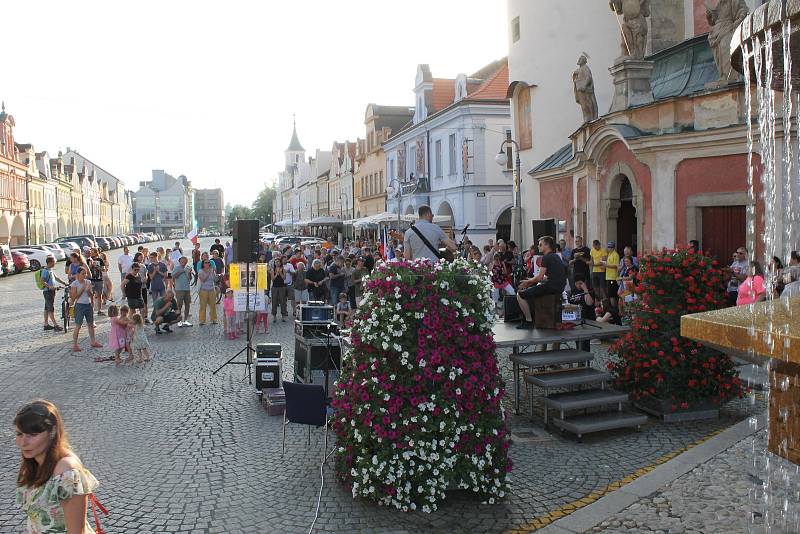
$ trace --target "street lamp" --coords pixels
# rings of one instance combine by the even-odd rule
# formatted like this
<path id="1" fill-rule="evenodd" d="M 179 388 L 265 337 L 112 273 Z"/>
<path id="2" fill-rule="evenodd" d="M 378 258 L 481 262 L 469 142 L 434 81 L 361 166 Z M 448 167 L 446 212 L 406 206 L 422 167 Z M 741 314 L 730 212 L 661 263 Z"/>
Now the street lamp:
<path id="1" fill-rule="evenodd" d="M 508 163 L 508 157 L 505 151 L 506 144 L 512 144 L 515 151 L 515 167 L 513 171 L 513 206 L 511 212 L 511 233 L 510 237 L 518 246 L 522 247 L 522 234 L 521 199 L 520 182 L 521 164 L 519 154 L 519 145 L 512 139 L 506 139 L 501 144 L 499 152 L 495 157 L 496 163 L 502 167 L 506 167 Z"/>

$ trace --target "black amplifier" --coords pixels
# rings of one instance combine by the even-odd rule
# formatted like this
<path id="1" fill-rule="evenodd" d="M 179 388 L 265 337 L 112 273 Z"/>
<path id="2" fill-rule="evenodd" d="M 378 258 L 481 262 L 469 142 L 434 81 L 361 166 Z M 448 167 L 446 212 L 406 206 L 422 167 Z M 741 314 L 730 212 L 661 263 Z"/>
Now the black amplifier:
<path id="1" fill-rule="evenodd" d="M 341 369 L 341 350 L 338 336 L 337 338 L 332 336 L 330 340 L 324 339 L 309 340 L 296 337 L 295 344 L 295 372 L 296 376 L 305 382 L 310 382 L 311 371 L 331 371 Z"/>
<path id="2" fill-rule="evenodd" d="M 300 337 L 307 338 L 324 337 L 329 334 L 338 334 L 339 332 L 338 324 L 334 322 L 322 323 L 304 323 L 299 320 L 295 320 L 295 334 Z"/>
<path id="3" fill-rule="evenodd" d="M 256 354 L 257 358 L 272 357 L 276 357 L 280 358 L 282 353 L 282 347 L 280 343 L 260 343 L 256 345 Z"/>
<path id="4" fill-rule="evenodd" d="M 300 321 L 306 324 L 314 324 L 327 323 L 334 320 L 334 310 L 333 306 L 325 305 L 305 305 L 301 304 L 299 307 L 299 311 Z"/>

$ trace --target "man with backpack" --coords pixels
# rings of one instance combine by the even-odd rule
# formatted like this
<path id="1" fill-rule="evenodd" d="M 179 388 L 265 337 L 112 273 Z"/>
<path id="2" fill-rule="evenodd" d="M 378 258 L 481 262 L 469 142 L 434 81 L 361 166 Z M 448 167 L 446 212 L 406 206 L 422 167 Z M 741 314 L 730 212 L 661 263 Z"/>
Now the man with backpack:
<path id="1" fill-rule="evenodd" d="M 87 259 L 87 263 L 90 273 L 90 279 L 92 286 L 95 303 L 97 309 L 95 315 L 105 315 L 102 310 L 103 304 L 103 298 L 105 283 L 103 275 L 105 268 L 105 264 L 97 249 L 92 249 L 90 255 Z"/>
<path id="2" fill-rule="evenodd" d="M 54 314 L 54 305 L 56 290 L 56 282 L 65 285 L 68 284 L 55 275 L 52 270 L 55 264 L 55 259 L 51 256 L 47 258 L 46 266 L 35 273 L 35 280 L 38 288 L 42 290 L 45 303 L 44 308 L 44 331 L 50 330 L 61 331 L 64 330 L 57 323 Z"/>

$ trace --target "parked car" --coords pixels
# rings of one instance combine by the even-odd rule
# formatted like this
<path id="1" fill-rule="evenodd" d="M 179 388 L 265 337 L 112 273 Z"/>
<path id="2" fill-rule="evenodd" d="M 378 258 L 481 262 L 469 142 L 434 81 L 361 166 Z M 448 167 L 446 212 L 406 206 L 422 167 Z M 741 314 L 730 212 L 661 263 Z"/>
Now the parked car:
<path id="1" fill-rule="evenodd" d="M 34 271 L 39 269 L 46 264 L 48 258 L 52 258 L 55 262 L 55 257 L 53 253 L 48 250 L 44 250 L 40 248 L 22 247 L 15 247 L 12 251 L 17 251 L 26 255 L 29 261 L 29 268 Z"/>
<path id="2" fill-rule="evenodd" d="M 81 248 L 77 243 L 71 242 L 63 242 L 61 243 L 54 243 L 53 245 L 60 247 L 65 253 L 68 256 L 73 253 L 81 253 Z"/>
<path id="3" fill-rule="evenodd" d="M 33 248 L 41 250 L 52 253 L 55 258 L 57 262 L 60 261 L 66 260 L 67 254 L 58 246 L 54 244 L 40 244 L 38 245 L 28 245 L 29 248 Z"/>
<path id="4" fill-rule="evenodd" d="M 30 269 L 31 265 L 30 261 L 27 255 L 20 251 L 11 249 L 11 252 L 13 260 L 14 270 L 14 274 L 17 274 L 25 270 Z"/>
<path id="5" fill-rule="evenodd" d="M 96 237 L 95 241 L 96 241 L 97 245 L 101 250 L 106 251 L 110 250 L 111 249 L 110 242 L 107 238 L 103 237 Z"/>
<path id="6" fill-rule="evenodd" d="M 69 242 L 73 242 L 77 244 L 82 250 L 84 246 L 88 246 L 91 248 L 96 248 L 97 246 L 94 235 L 90 234 L 81 235 L 56 238 L 55 242 L 58 243 Z"/>

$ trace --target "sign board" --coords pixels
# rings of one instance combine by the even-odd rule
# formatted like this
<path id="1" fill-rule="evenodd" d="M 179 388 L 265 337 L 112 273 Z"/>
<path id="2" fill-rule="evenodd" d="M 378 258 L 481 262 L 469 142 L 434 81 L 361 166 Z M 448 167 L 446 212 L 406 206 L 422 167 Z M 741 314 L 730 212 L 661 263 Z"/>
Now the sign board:
<path id="1" fill-rule="evenodd" d="M 486 194 L 485 192 L 478 192 L 477 194 L 476 192 L 477 198 L 483 198 L 487 195 Z"/>
<path id="2" fill-rule="evenodd" d="M 249 295 L 250 300 L 249 307 L 249 311 L 266 311 L 266 301 L 265 294 L 260 291 L 251 291 Z M 234 291 L 234 311 L 247 311 L 248 308 L 247 303 L 247 292 L 244 290 Z"/>

